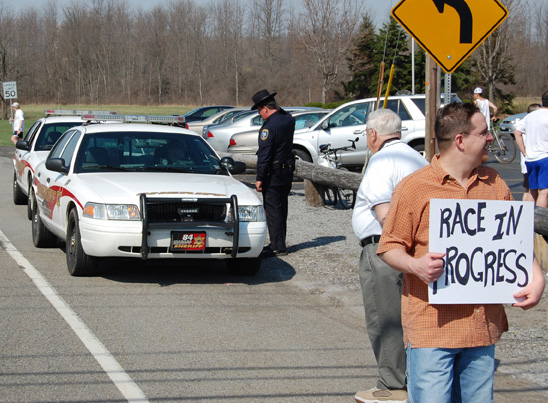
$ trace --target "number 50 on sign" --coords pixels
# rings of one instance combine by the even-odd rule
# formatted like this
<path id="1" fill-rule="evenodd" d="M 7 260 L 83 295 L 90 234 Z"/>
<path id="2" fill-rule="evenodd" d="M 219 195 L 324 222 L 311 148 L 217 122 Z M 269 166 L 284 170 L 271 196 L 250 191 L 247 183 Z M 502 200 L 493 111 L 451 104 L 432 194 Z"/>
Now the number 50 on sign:
<path id="1" fill-rule="evenodd" d="M 4 82 L 3 85 L 3 95 L 4 99 L 16 99 L 17 97 L 17 87 L 16 82 Z"/>

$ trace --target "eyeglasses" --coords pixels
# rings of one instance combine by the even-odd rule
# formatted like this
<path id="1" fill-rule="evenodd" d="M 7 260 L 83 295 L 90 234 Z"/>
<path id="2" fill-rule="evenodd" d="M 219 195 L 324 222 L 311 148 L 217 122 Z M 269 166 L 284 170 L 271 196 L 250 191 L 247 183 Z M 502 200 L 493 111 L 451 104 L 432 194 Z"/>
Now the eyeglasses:
<path id="1" fill-rule="evenodd" d="M 491 134 L 489 130 L 490 129 L 487 129 L 480 133 L 471 133 L 463 132 L 463 134 L 468 135 L 474 135 L 488 139 Z"/>

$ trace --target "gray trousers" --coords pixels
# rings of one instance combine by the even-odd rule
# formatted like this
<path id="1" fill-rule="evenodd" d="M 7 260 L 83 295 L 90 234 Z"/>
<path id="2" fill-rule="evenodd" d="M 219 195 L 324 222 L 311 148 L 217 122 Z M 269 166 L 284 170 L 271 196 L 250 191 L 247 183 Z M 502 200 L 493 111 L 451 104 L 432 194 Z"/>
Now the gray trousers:
<path id="1" fill-rule="evenodd" d="M 403 278 L 403 274 L 393 269 L 381 260 L 376 253 L 378 244 L 374 243 L 365 246 L 362 251 L 359 264 L 359 273 L 365 311 L 366 325 L 373 351 L 377 361 L 379 376 L 376 387 L 380 389 L 406 389 L 406 353 L 403 341 L 403 334 L 401 322 L 401 290 Z"/>

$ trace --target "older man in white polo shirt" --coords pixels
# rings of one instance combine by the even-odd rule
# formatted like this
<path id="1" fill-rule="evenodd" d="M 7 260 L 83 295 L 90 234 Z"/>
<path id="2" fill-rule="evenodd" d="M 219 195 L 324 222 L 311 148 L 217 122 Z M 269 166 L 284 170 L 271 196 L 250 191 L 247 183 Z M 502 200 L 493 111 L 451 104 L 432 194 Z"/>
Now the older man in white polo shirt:
<path id="1" fill-rule="evenodd" d="M 406 381 L 406 355 L 401 324 L 401 293 L 402 275 L 383 262 L 376 254 L 384 220 L 387 214 L 393 190 L 401 179 L 418 169 L 427 165 L 427 161 L 416 151 L 401 140 L 401 120 L 397 114 L 387 109 L 380 109 L 371 113 L 367 120 L 367 144 L 373 155 L 370 160 L 358 191 L 352 221 L 353 229 L 363 248 L 359 264 L 359 273 L 365 311 L 367 330 L 378 365 L 379 377 L 376 387 L 366 391 L 359 391 L 355 397 L 356 402 L 364 403 L 388 401 L 393 402 L 407 402 Z"/>

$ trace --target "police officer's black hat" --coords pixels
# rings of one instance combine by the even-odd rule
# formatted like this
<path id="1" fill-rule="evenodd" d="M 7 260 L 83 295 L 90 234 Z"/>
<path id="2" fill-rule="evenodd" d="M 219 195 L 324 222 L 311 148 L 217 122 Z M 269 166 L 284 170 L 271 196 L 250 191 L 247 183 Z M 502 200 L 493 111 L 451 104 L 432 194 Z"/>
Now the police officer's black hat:
<path id="1" fill-rule="evenodd" d="M 262 104 L 267 104 L 269 100 L 274 99 L 274 98 L 277 93 L 278 92 L 274 92 L 271 94 L 265 89 L 258 91 L 254 96 L 253 94 L 252 100 L 254 104 L 251 109 L 251 110 L 255 110 Z"/>

